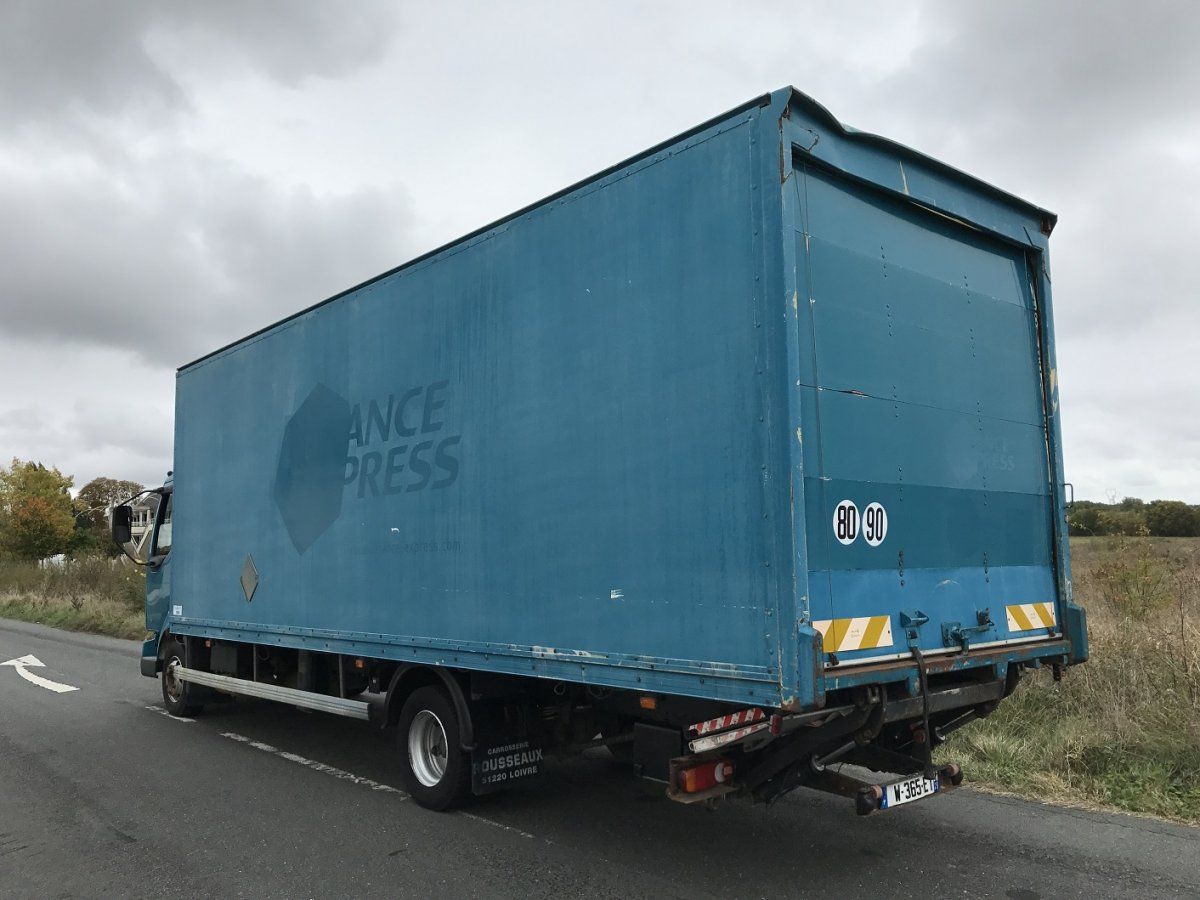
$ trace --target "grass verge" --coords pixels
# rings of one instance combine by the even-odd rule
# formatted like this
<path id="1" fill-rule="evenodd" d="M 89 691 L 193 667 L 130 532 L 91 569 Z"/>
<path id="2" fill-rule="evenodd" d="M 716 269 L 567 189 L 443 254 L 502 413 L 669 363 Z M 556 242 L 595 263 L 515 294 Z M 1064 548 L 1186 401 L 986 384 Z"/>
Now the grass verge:
<path id="1" fill-rule="evenodd" d="M 55 564 L 42 565 L 12 561 L 0 561 L 0 617 L 38 623 L 68 630 L 88 632 L 123 638 L 138 639 L 144 635 L 144 577 L 140 570 L 121 561 L 95 556 L 68 560 Z"/>
<path id="2" fill-rule="evenodd" d="M 86 632 L 128 639 L 141 639 L 146 632 L 143 612 L 132 613 L 120 605 L 101 598 L 86 598 L 83 606 L 77 609 L 63 599 L 8 595 L 0 598 L 0 617 L 42 624 L 66 630 Z"/>
<path id="3" fill-rule="evenodd" d="M 1076 597 L 1088 608 L 1091 658 L 1085 665 L 1069 670 L 1063 681 L 1055 684 L 1046 670 L 1032 674 L 992 716 L 962 729 L 939 753 L 962 764 L 968 780 L 988 788 L 1052 802 L 1080 803 L 1200 824 L 1200 625 L 1196 620 L 1200 590 L 1200 542 L 1192 539 L 1094 538 L 1072 541 Z"/>

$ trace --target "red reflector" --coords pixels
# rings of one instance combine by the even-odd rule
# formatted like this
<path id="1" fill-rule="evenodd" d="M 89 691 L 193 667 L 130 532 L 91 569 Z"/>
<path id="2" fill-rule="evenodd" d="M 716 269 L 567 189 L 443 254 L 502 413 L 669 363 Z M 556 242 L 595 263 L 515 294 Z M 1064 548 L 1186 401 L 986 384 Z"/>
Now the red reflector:
<path id="1" fill-rule="evenodd" d="M 707 763 L 681 771 L 679 777 L 679 786 L 684 792 L 693 793 L 705 790 L 730 781 L 733 775 L 734 768 L 731 762 L 724 760 Z"/>
<path id="2" fill-rule="evenodd" d="M 781 731 L 783 717 L 778 714 L 772 714 L 769 719 L 769 732 L 773 735 L 778 735 Z"/>
<path id="3" fill-rule="evenodd" d="M 657 699 L 655 696 L 641 696 L 639 700 L 641 709 L 654 710 L 657 708 Z"/>
<path id="4" fill-rule="evenodd" d="M 364 659 L 355 659 L 355 668 L 360 670 L 364 668 Z"/>

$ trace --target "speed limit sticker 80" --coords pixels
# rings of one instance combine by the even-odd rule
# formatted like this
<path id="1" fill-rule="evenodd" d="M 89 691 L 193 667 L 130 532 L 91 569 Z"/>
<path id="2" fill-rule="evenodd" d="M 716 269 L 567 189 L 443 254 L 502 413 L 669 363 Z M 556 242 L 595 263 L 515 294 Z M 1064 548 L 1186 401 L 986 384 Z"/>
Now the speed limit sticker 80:
<path id="1" fill-rule="evenodd" d="M 833 518 L 833 528 L 836 539 L 843 545 L 852 545 L 861 532 L 866 543 L 873 547 L 879 546 L 885 539 L 888 525 L 887 513 L 882 504 L 875 502 L 868 503 L 861 516 L 855 503 L 850 500 L 842 500 L 835 508 Z"/>

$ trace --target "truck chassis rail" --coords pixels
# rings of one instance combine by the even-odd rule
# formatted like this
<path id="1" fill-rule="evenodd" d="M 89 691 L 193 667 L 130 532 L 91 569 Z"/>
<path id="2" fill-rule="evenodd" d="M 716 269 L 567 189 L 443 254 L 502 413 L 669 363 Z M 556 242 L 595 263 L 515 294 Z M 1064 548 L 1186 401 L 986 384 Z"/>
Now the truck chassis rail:
<path id="1" fill-rule="evenodd" d="M 179 679 L 226 693 L 235 694 L 286 703 L 295 706 L 362 720 L 371 720 L 371 704 L 363 701 L 342 698 L 270 684 L 250 681 L 234 677 L 207 672 L 176 665 L 173 672 Z"/>

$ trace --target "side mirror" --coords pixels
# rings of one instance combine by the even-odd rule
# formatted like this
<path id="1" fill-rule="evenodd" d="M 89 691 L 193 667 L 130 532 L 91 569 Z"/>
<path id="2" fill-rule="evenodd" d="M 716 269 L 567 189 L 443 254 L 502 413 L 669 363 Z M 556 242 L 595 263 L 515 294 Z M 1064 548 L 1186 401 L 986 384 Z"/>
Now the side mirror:
<path id="1" fill-rule="evenodd" d="M 111 522 L 111 533 L 113 541 L 121 548 L 132 540 L 132 508 L 127 505 L 113 507 Z"/>

